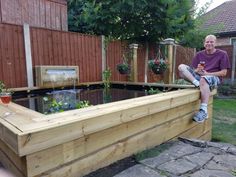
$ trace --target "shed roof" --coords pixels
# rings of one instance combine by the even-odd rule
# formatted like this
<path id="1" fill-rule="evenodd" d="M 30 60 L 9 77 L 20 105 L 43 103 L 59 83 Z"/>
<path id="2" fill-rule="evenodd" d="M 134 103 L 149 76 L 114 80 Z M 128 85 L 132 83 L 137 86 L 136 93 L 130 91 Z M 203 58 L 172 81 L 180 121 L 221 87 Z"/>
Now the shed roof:
<path id="1" fill-rule="evenodd" d="M 221 36 L 225 35 L 236 34 L 236 0 L 225 1 L 224 3 L 208 12 L 201 17 L 204 20 L 202 25 L 201 27 L 206 30 L 210 29 L 214 31 L 213 32 Z"/>

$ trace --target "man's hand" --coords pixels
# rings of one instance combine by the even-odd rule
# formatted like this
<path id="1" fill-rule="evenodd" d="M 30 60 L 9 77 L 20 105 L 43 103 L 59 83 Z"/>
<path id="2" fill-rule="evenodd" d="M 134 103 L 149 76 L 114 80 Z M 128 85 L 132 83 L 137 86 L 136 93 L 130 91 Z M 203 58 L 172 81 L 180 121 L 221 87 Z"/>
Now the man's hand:
<path id="1" fill-rule="evenodd" d="M 205 70 L 204 72 L 204 67 L 200 64 L 198 64 L 197 69 L 196 67 L 195 72 L 199 74 L 199 75 L 203 75 L 205 71 L 206 72 Z"/>

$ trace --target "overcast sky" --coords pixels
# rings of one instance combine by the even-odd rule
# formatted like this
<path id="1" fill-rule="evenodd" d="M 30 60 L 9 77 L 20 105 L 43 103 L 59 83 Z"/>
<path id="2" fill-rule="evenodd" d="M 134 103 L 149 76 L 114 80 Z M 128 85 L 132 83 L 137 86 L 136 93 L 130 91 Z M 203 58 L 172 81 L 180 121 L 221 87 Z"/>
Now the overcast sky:
<path id="1" fill-rule="evenodd" d="M 208 10 L 208 11 L 218 6 L 227 1 L 230 1 L 228 0 L 212 0 L 212 3 L 211 4 Z M 197 0 L 199 1 L 198 6 L 198 7 L 202 7 L 206 2 L 210 2 L 211 0 Z"/>

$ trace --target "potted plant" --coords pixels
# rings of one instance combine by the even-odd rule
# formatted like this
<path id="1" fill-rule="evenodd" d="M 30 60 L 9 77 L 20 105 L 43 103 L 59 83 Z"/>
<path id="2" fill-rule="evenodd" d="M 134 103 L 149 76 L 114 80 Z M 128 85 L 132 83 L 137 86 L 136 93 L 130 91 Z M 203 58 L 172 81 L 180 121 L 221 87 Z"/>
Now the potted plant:
<path id="1" fill-rule="evenodd" d="M 11 101 L 11 97 L 12 93 L 6 89 L 5 85 L 1 80 L 0 82 L 0 99 L 2 103 L 7 104 Z"/>
<path id="2" fill-rule="evenodd" d="M 5 85 L 0 79 L 0 94 L 2 92 L 5 87 Z"/>
<path id="3" fill-rule="evenodd" d="M 153 73 L 158 74 L 163 74 L 166 70 L 168 67 L 168 61 L 163 59 L 152 59 L 148 61 L 148 65 L 149 67 L 153 72 Z"/>
<path id="4" fill-rule="evenodd" d="M 123 63 L 117 64 L 117 69 L 120 73 L 121 74 L 129 74 L 130 72 L 130 65 L 129 67 L 128 63 L 124 62 Z"/>

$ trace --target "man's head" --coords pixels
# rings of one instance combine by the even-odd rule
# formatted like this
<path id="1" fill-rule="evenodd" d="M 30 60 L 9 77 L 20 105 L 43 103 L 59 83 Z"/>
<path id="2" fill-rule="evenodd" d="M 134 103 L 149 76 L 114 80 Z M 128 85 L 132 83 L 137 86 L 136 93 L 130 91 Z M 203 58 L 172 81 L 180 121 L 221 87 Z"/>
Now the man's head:
<path id="1" fill-rule="evenodd" d="M 212 35 L 208 35 L 205 37 L 204 46 L 205 48 L 207 53 L 211 53 L 210 54 L 215 52 L 216 38 L 216 36 Z"/>

